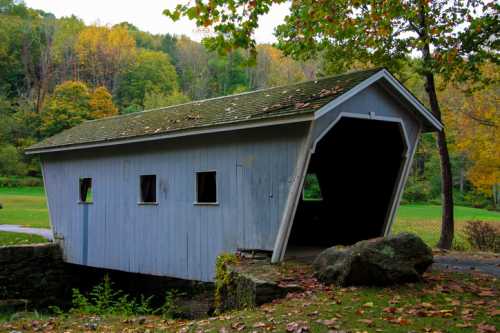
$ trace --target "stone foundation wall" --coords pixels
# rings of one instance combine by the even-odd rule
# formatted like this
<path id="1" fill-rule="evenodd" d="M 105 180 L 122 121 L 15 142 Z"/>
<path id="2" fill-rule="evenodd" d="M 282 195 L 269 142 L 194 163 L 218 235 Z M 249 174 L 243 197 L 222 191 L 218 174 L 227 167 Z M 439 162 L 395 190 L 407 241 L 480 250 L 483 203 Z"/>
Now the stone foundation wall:
<path id="1" fill-rule="evenodd" d="M 109 276 L 115 290 L 120 290 L 132 297 L 148 296 L 154 296 L 153 305 L 160 306 L 164 303 L 166 292 L 173 289 L 191 295 L 200 292 L 213 291 L 213 285 L 192 281 L 110 270 L 70 264 L 63 262 L 62 252 L 58 244 L 50 243 L 0 247 L 0 310 L 13 308 L 20 309 L 24 308 L 26 303 L 31 310 L 55 305 L 64 308 L 71 305 L 73 288 L 78 289 L 83 293 L 87 293 L 95 286 L 102 282 L 105 275 Z"/>
<path id="2" fill-rule="evenodd" d="M 38 244 L 0 247 L 0 299 L 28 299 L 31 305 L 40 306 L 59 304 L 59 300 L 66 299 L 71 292 L 71 283 L 68 283 L 71 279 L 62 260 L 62 252 L 57 244 L 49 243 L 51 244 Z"/>

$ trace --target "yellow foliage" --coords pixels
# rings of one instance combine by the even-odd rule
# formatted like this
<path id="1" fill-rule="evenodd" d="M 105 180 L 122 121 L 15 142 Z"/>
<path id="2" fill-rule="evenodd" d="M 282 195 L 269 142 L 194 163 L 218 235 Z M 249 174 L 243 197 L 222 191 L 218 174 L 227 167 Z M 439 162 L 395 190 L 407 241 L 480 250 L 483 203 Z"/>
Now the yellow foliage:
<path id="1" fill-rule="evenodd" d="M 118 110 L 113 103 L 111 94 L 108 91 L 104 86 L 102 86 L 95 89 L 91 96 L 89 103 L 90 108 L 91 112 L 91 118 L 95 119 L 117 115 L 118 114 Z"/>
<path id="2" fill-rule="evenodd" d="M 452 148 L 465 155 L 472 164 L 467 173 L 467 177 L 476 189 L 491 196 L 493 186 L 500 184 L 500 87 L 497 83 L 484 90 L 476 91 L 469 95 L 464 93 L 455 86 L 451 86 L 443 92 L 442 96 L 444 108 L 443 113 L 445 123 L 449 129 L 453 143 Z M 498 69 L 492 66 L 486 69 L 493 74 L 498 73 Z"/>
<path id="3" fill-rule="evenodd" d="M 66 81 L 55 87 L 53 94 L 49 98 L 41 118 L 42 122 L 41 132 L 46 135 L 52 135 L 69 128 L 73 127 L 86 120 L 94 119 L 111 116 L 118 114 L 118 110 L 113 104 L 111 95 L 105 87 L 99 87 L 93 91 L 90 91 L 85 83 L 77 81 Z"/>
<path id="4" fill-rule="evenodd" d="M 257 64 L 255 69 L 255 79 L 259 81 L 256 85 L 257 88 L 269 87 L 290 84 L 302 81 L 306 79 L 301 63 L 298 62 L 289 57 L 285 57 L 282 52 L 282 51 L 270 45 L 264 44 L 257 46 Z"/>
<path id="5" fill-rule="evenodd" d="M 111 28 L 104 26 L 94 26 L 87 27 L 80 32 L 76 41 L 75 50 L 78 57 L 80 68 L 80 74 L 89 81 L 96 85 L 106 85 L 109 90 L 113 88 L 115 77 L 125 69 L 127 65 L 131 63 L 135 57 L 136 53 L 136 47 L 134 38 L 129 33 L 125 27 L 118 26 Z"/>

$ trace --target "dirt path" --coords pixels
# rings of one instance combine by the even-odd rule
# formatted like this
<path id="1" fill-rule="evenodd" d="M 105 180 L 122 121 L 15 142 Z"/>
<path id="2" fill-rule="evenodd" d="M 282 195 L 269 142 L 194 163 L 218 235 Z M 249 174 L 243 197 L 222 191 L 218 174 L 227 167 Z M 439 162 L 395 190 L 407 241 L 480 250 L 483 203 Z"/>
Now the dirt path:
<path id="1" fill-rule="evenodd" d="M 52 230 L 49 229 L 39 228 L 24 227 L 19 225 L 12 225 L 0 224 L 0 231 L 7 232 L 11 232 L 29 234 L 38 235 L 45 238 L 49 240 L 53 240 L 53 237 Z"/>
<path id="2" fill-rule="evenodd" d="M 500 257 L 480 258 L 473 256 L 442 255 L 435 255 L 434 258 L 435 263 L 433 264 L 433 268 L 440 269 L 445 269 L 463 272 L 467 272 L 476 271 L 493 275 L 500 278 Z"/>

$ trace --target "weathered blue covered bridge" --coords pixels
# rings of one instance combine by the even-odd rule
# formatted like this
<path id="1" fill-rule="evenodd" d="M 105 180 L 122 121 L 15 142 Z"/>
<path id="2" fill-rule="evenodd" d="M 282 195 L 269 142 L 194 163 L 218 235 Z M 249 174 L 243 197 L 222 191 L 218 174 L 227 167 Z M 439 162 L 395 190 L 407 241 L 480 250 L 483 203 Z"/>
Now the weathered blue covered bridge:
<path id="1" fill-rule="evenodd" d="M 442 125 L 426 108 L 385 69 L 373 69 L 302 83 L 85 122 L 30 147 L 26 153 L 40 155 L 52 227 L 67 262 L 110 269 L 206 281 L 213 280 L 215 258 L 220 252 L 247 249 L 272 250 L 272 261 L 277 262 L 284 258 L 288 246 L 326 246 L 352 243 L 359 240 L 387 234 L 390 230 L 421 132 L 441 130 Z M 305 200 L 301 194 L 307 174 L 316 176 L 322 195 L 316 200 Z"/>

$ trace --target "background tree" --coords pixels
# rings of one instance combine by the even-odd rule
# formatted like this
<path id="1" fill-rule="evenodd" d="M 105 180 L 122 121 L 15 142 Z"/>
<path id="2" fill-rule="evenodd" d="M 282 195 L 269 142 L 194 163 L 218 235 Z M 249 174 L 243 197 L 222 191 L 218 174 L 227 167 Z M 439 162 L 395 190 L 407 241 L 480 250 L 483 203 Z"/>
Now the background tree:
<path id="1" fill-rule="evenodd" d="M 155 92 L 146 92 L 144 103 L 144 110 L 152 109 L 174 105 L 185 103 L 191 100 L 188 97 L 180 92 L 175 91 L 169 95 L 165 95 L 161 93 Z"/>
<path id="2" fill-rule="evenodd" d="M 112 102 L 111 95 L 105 87 L 99 87 L 93 92 L 89 89 L 85 83 L 77 81 L 67 81 L 55 87 L 54 92 L 50 98 L 42 115 L 42 120 L 41 131 L 44 136 L 49 136 L 60 132 L 65 129 L 70 128 L 84 121 L 103 117 L 112 116 L 117 114 L 117 110 Z"/>
<path id="3" fill-rule="evenodd" d="M 463 0 L 452 1 L 444 0 L 429 1 L 425 0 L 386 1 L 376 2 L 365 0 L 319 1 L 318 0 L 292 1 L 290 14 L 282 25 L 277 28 L 278 45 L 286 54 L 299 58 L 309 58 L 320 52 L 328 52 L 337 56 L 330 60 L 342 68 L 348 68 L 353 61 L 385 66 L 396 71 L 408 56 L 414 54 L 420 59 L 418 71 L 425 81 L 425 87 L 430 107 L 437 118 L 441 120 L 441 111 L 437 96 L 435 78 L 437 74 L 444 76 L 444 83 L 453 80 L 482 82 L 481 65 L 486 61 L 498 62 L 499 4 L 493 1 Z M 192 5 L 179 5 L 172 11 L 166 9 L 165 14 L 175 20 L 184 15 L 196 21 L 197 26 L 213 26 L 216 36 L 205 39 L 205 43 L 210 49 L 224 51 L 240 48 L 249 48 L 252 54 L 256 55 L 256 43 L 251 37 L 258 24 L 259 16 L 267 13 L 273 3 L 282 3 L 284 0 L 229 0 L 221 1 L 196 2 Z M 450 248 L 453 240 L 454 224 L 453 210 L 452 173 L 445 131 L 440 131 L 437 136 L 441 165 L 443 204 L 442 229 L 438 247 Z"/>
<path id="4" fill-rule="evenodd" d="M 242 50 L 235 50 L 225 55 L 211 54 L 209 55 L 208 66 L 208 96 L 217 96 L 243 92 L 248 90 L 248 78 L 246 69 L 244 65 L 247 61 L 241 51 Z"/>
<path id="5" fill-rule="evenodd" d="M 78 39 L 80 33 L 85 27 L 84 22 L 75 16 L 63 17 L 56 21 L 56 26 L 53 39 L 53 49 L 52 53 L 54 66 L 54 78 L 56 82 L 63 82 L 69 80 L 79 80 L 79 75 L 78 56 L 75 49 L 75 45 Z"/>
<path id="6" fill-rule="evenodd" d="M 90 118 L 93 119 L 103 118 L 105 117 L 114 116 L 118 114 L 118 110 L 113 103 L 112 96 L 104 85 L 95 89 L 92 93 L 89 100 Z"/>
<path id="7" fill-rule="evenodd" d="M 284 56 L 283 52 L 269 44 L 257 45 L 257 54 L 255 66 L 249 69 L 250 75 L 249 73 L 250 87 L 253 89 L 263 89 L 261 88 L 290 84 L 308 79 L 315 79 L 315 73 L 312 73 L 307 76 L 304 70 L 304 64 L 299 63 L 288 57 Z"/>
<path id="8" fill-rule="evenodd" d="M 185 36 L 182 36 L 177 39 L 175 50 L 177 62 L 177 69 L 180 80 L 181 90 L 193 100 L 206 98 L 208 95 L 209 76 L 208 63 L 209 56 L 207 50 L 200 44 L 192 40 Z"/>
<path id="9" fill-rule="evenodd" d="M 26 166 L 25 171 L 31 175 L 40 176 L 37 159 L 23 154 L 24 148 L 82 119 L 113 115 L 117 112 L 122 113 L 139 111 L 145 108 L 156 108 L 184 102 L 190 99 L 200 99 L 257 88 L 251 84 L 252 69 L 246 66 L 247 52 L 239 50 L 228 56 L 209 51 L 204 45 L 185 37 L 166 34 L 162 35 L 148 33 L 127 22 L 112 26 L 85 25 L 82 20 L 75 16 L 56 18 L 53 14 L 29 8 L 20 0 L 0 0 L 0 144 L 14 146 L 16 150 L 8 149 L 9 154 L 17 154 L 17 159 L 7 159 L 11 163 L 18 159 Z M 87 87 L 89 98 L 88 108 L 90 115 L 79 116 L 78 108 L 68 101 L 62 102 L 59 91 L 66 81 L 78 81 Z M 148 89 L 131 90 L 133 94 L 139 94 L 139 98 L 116 106 L 111 101 L 121 102 L 123 89 L 118 86 L 119 80 L 126 77 L 129 72 L 134 79 L 128 82 L 129 87 L 145 83 Z M 168 56 L 170 64 L 165 72 L 165 60 L 149 61 L 149 65 L 139 66 L 135 61 L 139 50 L 159 52 L 152 58 L 159 59 Z M 259 88 L 274 84 L 281 80 L 279 71 L 273 71 L 269 78 L 260 82 Z M 303 65 L 284 56 L 275 65 L 288 61 L 294 69 Z M 166 71 L 168 79 L 160 78 Z M 7 170 L 20 169 L 15 166 Z"/>
<path id="10" fill-rule="evenodd" d="M 22 162 L 18 152 L 15 146 L 8 144 L 0 145 L 0 175 L 24 175 L 26 167 L 24 163 Z"/>
<path id="11" fill-rule="evenodd" d="M 56 87 L 53 94 L 50 98 L 42 115 L 42 133 L 47 136 L 53 135 L 65 129 L 70 128 L 90 118 L 89 101 L 90 103 L 90 92 L 88 88 L 83 82 L 73 81 L 68 81 L 61 84 Z"/>
<path id="12" fill-rule="evenodd" d="M 454 151 L 462 156 L 468 165 L 461 165 L 461 176 L 468 179 L 476 191 L 490 197 L 494 208 L 498 207 L 498 186 L 500 182 L 500 135 L 499 127 L 500 123 L 500 88 L 498 84 L 492 85 L 483 90 L 468 92 L 466 87 L 451 83 L 441 94 L 445 106 L 443 109 L 444 119 L 449 128 L 452 138 Z M 483 72 L 495 81 L 500 75 L 497 67 L 490 64 L 483 68 Z"/>
<path id="13" fill-rule="evenodd" d="M 146 50 L 142 49 L 137 55 L 135 62 L 120 76 L 116 97 L 117 102 L 120 106 L 125 108 L 134 105 L 144 108 L 146 93 L 160 93 L 166 96 L 178 91 L 177 77 L 175 68 L 170 62 L 168 55 L 162 52 Z"/>
<path id="14" fill-rule="evenodd" d="M 105 86 L 109 91 L 113 91 L 118 76 L 124 72 L 135 59 L 136 52 L 135 41 L 126 28 L 121 26 L 110 28 L 102 26 L 91 26 L 85 28 L 79 33 L 75 48 L 79 61 L 79 79 L 90 83 L 94 86 Z"/>

